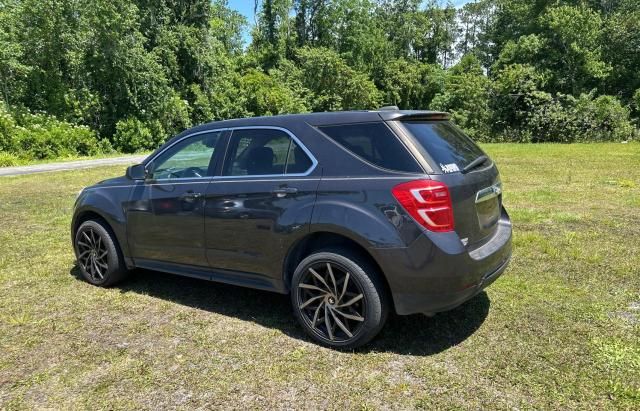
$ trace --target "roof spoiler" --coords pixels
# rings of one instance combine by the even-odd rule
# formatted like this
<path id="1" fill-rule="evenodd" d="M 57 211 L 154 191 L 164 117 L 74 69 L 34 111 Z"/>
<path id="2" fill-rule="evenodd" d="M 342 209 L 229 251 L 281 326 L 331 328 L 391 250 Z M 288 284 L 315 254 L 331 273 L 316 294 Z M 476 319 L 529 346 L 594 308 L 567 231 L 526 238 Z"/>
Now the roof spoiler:
<path id="1" fill-rule="evenodd" d="M 446 120 L 450 120 L 450 114 L 445 112 L 430 111 L 414 110 L 380 110 L 379 113 L 383 120 L 387 121 L 392 120 L 427 120 L 431 121 Z"/>

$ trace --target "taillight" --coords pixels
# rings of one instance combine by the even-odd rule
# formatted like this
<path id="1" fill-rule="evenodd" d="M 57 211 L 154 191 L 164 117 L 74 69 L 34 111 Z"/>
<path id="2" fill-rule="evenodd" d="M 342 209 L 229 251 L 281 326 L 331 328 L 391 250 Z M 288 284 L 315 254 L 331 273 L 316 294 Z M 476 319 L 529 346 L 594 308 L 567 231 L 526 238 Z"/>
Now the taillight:
<path id="1" fill-rule="evenodd" d="M 408 213 L 419 223 L 430 231 L 439 232 L 445 232 L 454 230 L 454 221 L 451 197 L 447 186 L 441 182 L 430 180 L 416 180 L 397 185 L 391 190 L 394 196 Z"/>

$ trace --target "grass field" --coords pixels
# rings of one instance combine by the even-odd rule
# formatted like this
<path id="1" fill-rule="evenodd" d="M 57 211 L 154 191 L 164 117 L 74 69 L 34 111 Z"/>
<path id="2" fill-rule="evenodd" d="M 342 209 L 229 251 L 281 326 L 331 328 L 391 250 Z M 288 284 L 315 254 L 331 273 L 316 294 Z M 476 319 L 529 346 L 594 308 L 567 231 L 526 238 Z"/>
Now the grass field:
<path id="1" fill-rule="evenodd" d="M 486 291 L 456 310 L 430 318 L 420 316 L 392 317 L 378 339 L 360 352 L 338 352 L 316 346 L 305 337 L 291 315 L 288 297 L 141 270 L 120 286 L 108 290 L 93 287 L 76 277 L 68 230 L 74 196 L 81 187 L 122 172 L 123 166 L 25 176 L 0 178 L 0 409 L 53 408 L 57 409 L 282 408 L 376 409 L 380 408 L 513 409 L 640 409 L 640 144 L 544 145 L 485 145 L 501 169 L 507 206 L 514 223 L 514 257 L 507 273 Z"/>

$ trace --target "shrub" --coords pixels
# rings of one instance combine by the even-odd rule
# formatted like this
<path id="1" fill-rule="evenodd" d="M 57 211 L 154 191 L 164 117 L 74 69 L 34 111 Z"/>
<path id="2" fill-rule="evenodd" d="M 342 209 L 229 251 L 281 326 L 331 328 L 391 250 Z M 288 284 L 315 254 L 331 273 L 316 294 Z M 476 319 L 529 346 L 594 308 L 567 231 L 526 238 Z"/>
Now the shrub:
<path id="1" fill-rule="evenodd" d="M 592 94 L 582 94 L 578 99 L 576 105 L 576 116 L 581 124 L 581 135 L 575 140 L 588 141 L 616 141 L 627 140 L 633 137 L 634 128 L 630 120 L 630 110 L 622 105 L 616 97 L 607 95 L 602 95 L 594 99 Z"/>
<path id="2" fill-rule="evenodd" d="M 156 147 L 160 143 L 167 139 L 167 137 L 173 136 L 181 132 L 186 129 L 190 128 L 192 124 L 190 118 L 190 108 L 188 102 L 176 94 L 173 94 L 164 104 L 161 112 L 162 114 L 159 119 L 167 135 L 163 136 L 154 136 L 156 139 Z"/>
<path id="3" fill-rule="evenodd" d="M 0 151 L 8 151 L 12 149 L 14 144 L 13 141 L 13 134 L 16 124 L 13 116 L 9 113 L 4 104 L 0 103 Z"/>
<path id="4" fill-rule="evenodd" d="M 565 143 L 595 141 L 620 141 L 632 138 L 635 131 L 630 119 L 629 109 L 623 106 L 616 97 L 604 95 L 594 99 L 592 93 L 582 94 L 577 98 L 559 93 L 555 98 L 545 92 L 536 92 L 537 101 L 530 114 L 526 126 L 530 131 L 533 142 L 561 142 Z"/>
<path id="5" fill-rule="evenodd" d="M 491 85 L 491 91 L 490 106 L 492 110 L 492 121 L 491 127 L 494 133 L 493 140 L 506 141 L 527 142 L 531 141 L 531 128 L 526 125 L 531 121 L 530 117 L 537 107 L 547 104 L 552 100 L 551 95 L 542 91 L 546 80 L 544 74 L 539 72 L 536 68 L 530 65 L 516 64 L 511 64 L 505 66 L 497 72 Z"/>
<path id="6" fill-rule="evenodd" d="M 379 107 L 382 100 L 382 95 L 368 76 L 353 69 L 346 62 L 336 51 L 322 47 L 314 48 L 305 47 L 298 50 L 296 56 L 296 61 L 302 72 L 302 86 L 311 92 L 311 103 L 310 108 L 314 111 L 348 110 L 357 109 L 370 109 Z"/>
<path id="7" fill-rule="evenodd" d="M 430 107 L 430 104 L 436 95 L 444 91 L 446 71 L 436 64 L 431 64 L 410 60 L 406 60 L 401 58 L 389 62 L 383 66 L 376 80 L 384 94 L 384 103 L 398 106 L 404 109 L 417 109 Z"/>
<path id="8" fill-rule="evenodd" d="M 111 151 L 112 149 L 108 142 L 98 140 L 96 133 L 85 126 L 80 126 L 58 120 L 54 117 L 43 114 L 35 114 L 23 109 L 14 109 L 11 114 L 5 105 L 0 104 L 0 150 L 9 153 L 13 156 L 29 160 L 38 159 L 50 159 L 67 156 L 88 155 L 93 155 Z"/>
<path id="9" fill-rule="evenodd" d="M 253 69 L 247 72 L 240 80 L 241 84 L 241 90 L 245 103 L 245 108 L 253 115 L 273 115 L 308 111 L 303 101 L 284 81 L 278 81 L 277 77 L 282 75 L 276 70 L 271 71 L 277 76 L 269 75 L 257 70 Z"/>
<path id="10" fill-rule="evenodd" d="M 566 143 L 573 142 L 579 134 L 580 128 L 576 117 L 573 108 L 575 101 L 574 97 L 559 94 L 554 97 L 550 93 L 536 91 L 532 93 L 534 103 L 524 126 L 529 131 L 528 135 L 531 142 L 557 142 Z"/>
<path id="11" fill-rule="evenodd" d="M 79 155 L 83 156 L 99 154 L 110 150 L 110 145 L 98 141 L 96 133 L 84 126 L 78 126 L 56 120 L 52 120 L 45 124 L 33 124 L 29 128 L 21 127 L 17 128 L 14 139 L 14 152 L 28 159 L 52 159 L 60 157 Z"/>
<path id="12" fill-rule="evenodd" d="M 153 149 L 157 147 L 159 142 L 154 139 L 154 135 L 148 126 L 144 123 L 136 118 L 132 118 L 134 117 L 119 121 L 116 125 L 116 132 L 114 136 L 114 145 L 117 150 L 127 153 L 132 153 L 137 151 Z"/>
<path id="13" fill-rule="evenodd" d="M 19 159 L 16 155 L 9 153 L 0 151 L 0 167 L 8 167 L 15 166 L 20 164 L 20 160 Z"/>
<path id="14" fill-rule="evenodd" d="M 491 110 L 488 103 L 490 81 L 483 73 L 479 62 L 474 55 L 466 55 L 457 65 L 452 68 L 446 78 L 446 86 L 444 91 L 436 95 L 431 104 L 431 109 L 451 112 L 453 121 L 457 123 L 471 137 L 478 140 L 488 141 L 490 132 L 489 126 L 491 115 Z"/>

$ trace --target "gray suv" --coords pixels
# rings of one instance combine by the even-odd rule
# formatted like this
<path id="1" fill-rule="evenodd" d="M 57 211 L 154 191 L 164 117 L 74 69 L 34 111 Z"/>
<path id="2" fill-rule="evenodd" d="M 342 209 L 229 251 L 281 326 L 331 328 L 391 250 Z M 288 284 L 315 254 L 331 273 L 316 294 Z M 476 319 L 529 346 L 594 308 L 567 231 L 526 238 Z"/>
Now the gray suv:
<path id="1" fill-rule="evenodd" d="M 77 198 L 71 227 L 73 244 L 80 271 L 89 283 L 110 287 L 136 267 L 290 294 L 296 319 L 314 340 L 332 347 L 353 348 L 368 342 L 382 329 L 390 309 L 401 315 L 419 313 L 432 314 L 456 307 L 480 292 L 505 271 L 511 255 L 511 223 L 502 203 L 501 181 L 495 163 L 468 137 L 440 112 L 388 110 L 333 112 L 229 120 L 205 124 L 186 131 L 167 142 L 142 163 L 128 168 L 125 176 L 109 179 L 84 189 Z"/>

